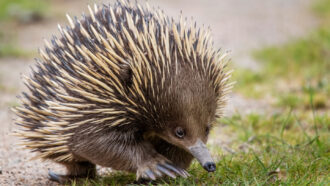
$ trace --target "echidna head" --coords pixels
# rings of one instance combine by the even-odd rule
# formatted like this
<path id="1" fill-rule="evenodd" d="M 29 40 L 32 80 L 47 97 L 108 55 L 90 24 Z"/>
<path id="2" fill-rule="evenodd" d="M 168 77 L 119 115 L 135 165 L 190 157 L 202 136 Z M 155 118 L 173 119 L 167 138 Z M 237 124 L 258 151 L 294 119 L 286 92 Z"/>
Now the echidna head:
<path id="1" fill-rule="evenodd" d="M 211 172 L 215 171 L 215 165 L 207 148 L 205 145 L 215 117 L 216 107 L 216 95 L 214 90 L 209 85 L 206 79 L 185 69 L 175 77 L 176 81 L 174 81 L 167 91 L 166 98 L 167 104 L 162 104 L 167 106 L 160 111 L 160 116 L 163 123 L 162 125 L 157 125 L 156 134 L 157 135 L 168 142 L 185 150 L 193 155 L 207 171 Z"/>
<path id="2" fill-rule="evenodd" d="M 174 121 L 170 123 L 170 127 L 166 128 L 162 131 L 158 133 L 160 137 L 168 142 L 177 146 L 191 153 L 207 171 L 211 172 L 215 171 L 215 165 L 213 160 L 205 144 L 208 137 L 208 134 L 211 126 L 203 123 L 202 124 L 196 123 L 192 121 L 188 124 L 187 122 Z"/>

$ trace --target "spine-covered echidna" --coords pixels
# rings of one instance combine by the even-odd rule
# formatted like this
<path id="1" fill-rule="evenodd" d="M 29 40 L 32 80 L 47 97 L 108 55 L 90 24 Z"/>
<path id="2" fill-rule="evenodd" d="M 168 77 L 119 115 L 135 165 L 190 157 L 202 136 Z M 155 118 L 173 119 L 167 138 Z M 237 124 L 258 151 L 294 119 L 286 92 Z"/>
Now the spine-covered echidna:
<path id="1" fill-rule="evenodd" d="M 184 171 L 190 164 L 194 156 L 207 171 L 215 171 L 215 165 L 205 145 L 209 131 L 215 119 L 221 116 L 225 101 L 225 96 L 232 85 L 227 81 L 231 73 L 226 70 L 226 61 L 224 52 L 213 49 L 208 30 L 196 28 L 196 24 L 188 24 L 185 20 L 176 21 L 168 17 L 160 10 L 125 1 L 118 1 L 114 5 L 89 7 L 90 15 L 80 19 L 67 17 L 71 26 L 63 28 L 59 25 L 60 38 L 53 37 L 51 41 L 45 41 L 45 49 L 40 51 L 41 59 L 37 59 L 37 63 L 30 77 L 25 77 L 25 84 L 29 91 L 22 93 L 22 105 L 13 109 L 18 117 L 16 123 L 22 127 L 17 133 L 23 140 L 23 145 L 38 153 L 39 158 L 50 159 L 67 167 L 68 171 L 67 175 L 61 175 L 49 172 L 51 179 L 61 182 L 73 177 L 95 176 L 95 164 L 138 174 L 137 178 L 154 179 L 166 175 L 173 177 L 180 175 L 185 177 L 189 174 Z"/>

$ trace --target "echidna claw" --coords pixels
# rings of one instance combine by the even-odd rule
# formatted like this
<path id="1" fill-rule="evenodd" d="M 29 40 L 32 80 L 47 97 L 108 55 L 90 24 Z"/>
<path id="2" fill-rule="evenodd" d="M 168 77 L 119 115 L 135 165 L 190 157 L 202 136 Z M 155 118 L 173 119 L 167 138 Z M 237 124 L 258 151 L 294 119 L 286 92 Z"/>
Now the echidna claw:
<path id="1" fill-rule="evenodd" d="M 162 177 L 163 174 L 158 170 L 156 170 L 158 169 L 154 170 L 154 172 L 158 177 Z"/>
<path id="2" fill-rule="evenodd" d="M 183 173 L 187 176 L 185 177 L 190 177 L 190 175 L 187 171 L 183 169 Z"/>
<path id="3" fill-rule="evenodd" d="M 176 176 L 170 171 L 165 167 L 163 165 L 159 164 L 158 163 L 157 168 L 158 170 L 163 173 L 167 175 L 172 178 L 176 178 Z"/>
<path id="4" fill-rule="evenodd" d="M 53 181 L 57 182 L 61 184 L 63 184 L 67 182 L 68 181 L 70 180 L 67 178 L 67 176 L 60 175 L 55 173 L 51 171 L 48 172 L 49 178 L 52 182 Z"/>
<path id="5" fill-rule="evenodd" d="M 179 175 L 185 178 L 187 178 L 186 174 L 183 172 L 184 170 L 180 168 L 176 167 L 175 166 L 170 164 L 171 163 L 166 163 L 162 166 L 166 167 L 166 168 L 171 170 L 172 171 L 173 171 Z"/>
<path id="6" fill-rule="evenodd" d="M 156 180 L 156 178 L 153 172 L 149 169 L 144 173 L 152 180 Z"/>

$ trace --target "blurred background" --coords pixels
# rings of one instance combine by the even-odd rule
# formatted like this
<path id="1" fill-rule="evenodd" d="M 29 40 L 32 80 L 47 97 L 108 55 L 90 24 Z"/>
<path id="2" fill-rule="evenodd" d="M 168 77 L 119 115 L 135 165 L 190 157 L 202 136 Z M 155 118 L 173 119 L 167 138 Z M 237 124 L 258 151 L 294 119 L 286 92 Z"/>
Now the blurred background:
<path id="1" fill-rule="evenodd" d="M 211 28 L 215 46 L 229 52 L 232 59 L 231 68 L 235 69 L 232 80 L 237 82 L 229 100 L 224 119 L 218 120 L 219 124 L 212 133 L 209 145 L 221 165 L 230 162 L 220 173 L 232 179 L 220 178 L 213 178 L 209 181 L 226 183 L 232 181 L 239 183 L 246 179 L 249 183 L 255 184 L 253 175 L 257 175 L 257 179 L 271 181 L 275 183 L 304 183 L 309 180 L 313 183 L 325 183 L 329 180 L 328 176 L 329 172 L 330 126 L 329 114 L 330 100 L 330 0 L 202 0 L 159 0 L 148 2 L 153 6 L 160 7 L 169 15 L 177 19 L 182 11 L 183 16 L 196 20 L 198 25 Z M 109 4 L 109 1 L 75 0 L 0 0 L 0 185 L 15 184 L 47 184 L 47 168 L 62 170 L 50 162 L 28 161 L 33 155 L 24 150 L 19 150 L 15 144 L 19 141 L 9 134 L 15 127 L 12 122 L 12 114 L 9 108 L 18 104 L 16 97 L 24 88 L 20 78 L 21 74 L 28 74 L 30 65 L 34 64 L 34 58 L 38 56 L 37 49 L 43 46 L 43 39 L 49 39 L 53 34 L 58 36 L 57 24 L 67 25 L 65 14 L 79 17 L 84 12 L 88 13 L 87 5 L 95 2 Z M 191 169 L 192 175 L 201 171 L 194 165 Z M 110 170 L 101 169 L 106 175 Z M 250 172 L 248 167 L 253 167 Z M 242 166 L 239 170 L 236 166 Z"/>

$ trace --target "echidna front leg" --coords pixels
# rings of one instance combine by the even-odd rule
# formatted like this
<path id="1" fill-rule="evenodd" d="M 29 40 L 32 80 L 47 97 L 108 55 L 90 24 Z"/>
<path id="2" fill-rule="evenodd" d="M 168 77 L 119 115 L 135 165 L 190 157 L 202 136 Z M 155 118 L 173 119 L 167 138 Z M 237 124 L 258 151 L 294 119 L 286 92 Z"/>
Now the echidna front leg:
<path id="1" fill-rule="evenodd" d="M 159 138 L 155 138 L 151 141 L 157 152 L 159 153 L 168 159 L 174 164 L 179 167 L 183 169 L 187 169 L 191 163 L 193 156 L 188 152 L 163 140 Z"/>
<path id="2" fill-rule="evenodd" d="M 62 184 L 66 183 L 77 178 L 94 178 L 96 175 L 96 166 L 93 164 L 89 162 L 74 162 L 70 163 L 63 163 L 63 164 L 67 169 L 67 174 L 65 175 L 58 174 L 51 171 L 49 171 L 49 179 L 53 181 L 55 181 Z"/>
<path id="3" fill-rule="evenodd" d="M 140 132 L 136 129 L 132 128 L 133 129 L 116 129 L 94 133 L 89 133 L 77 131 L 71 141 L 72 144 L 71 149 L 74 154 L 90 162 L 106 167 L 110 167 L 116 170 L 121 170 L 136 173 L 138 179 L 143 178 L 149 180 L 153 180 L 165 176 L 175 177 L 176 175 L 180 175 L 184 177 L 188 175 L 184 170 L 174 165 L 165 157 L 157 152 L 154 146 L 147 140 L 142 137 Z"/>

